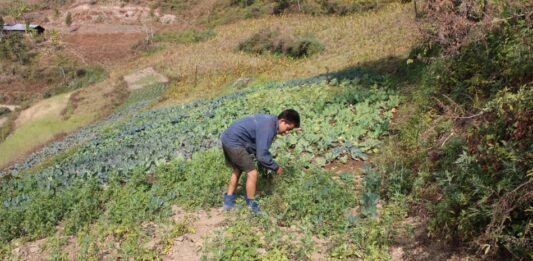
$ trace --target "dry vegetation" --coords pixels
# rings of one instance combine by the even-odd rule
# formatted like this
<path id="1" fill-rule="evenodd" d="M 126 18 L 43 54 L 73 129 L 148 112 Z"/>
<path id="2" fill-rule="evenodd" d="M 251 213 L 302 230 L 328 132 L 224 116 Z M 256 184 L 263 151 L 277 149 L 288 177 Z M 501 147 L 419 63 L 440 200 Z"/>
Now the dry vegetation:
<path id="1" fill-rule="evenodd" d="M 167 49 L 141 59 L 135 63 L 135 67 L 127 67 L 117 71 L 120 73 L 125 73 L 133 70 L 152 66 L 173 80 L 166 102 L 170 104 L 209 95 L 216 95 L 223 91 L 231 91 L 225 88 L 230 83 L 242 77 L 252 77 L 256 79 L 282 80 L 315 76 L 322 73 L 338 71 L 365 62 L 406 54 L 418 40 L 418 34 L 414 22 L 411 6 L 403 5 L 390 5 L 380 10 L 340 17 L 320 17 L 301 15 L 286 15 L 278 17 L 267 17 L 254 20 L 248 20 L 215 28 L 216 37 L 205 42 L 192 45 L 183 45 L 171 49 Z M 295 34 L 313 33 L 324 45 L 326 49 L 319 55 L 299 60 L 271 55 L 252 55 L 235 51 L 240 42 L 263 29 L 281 27 Z"/>

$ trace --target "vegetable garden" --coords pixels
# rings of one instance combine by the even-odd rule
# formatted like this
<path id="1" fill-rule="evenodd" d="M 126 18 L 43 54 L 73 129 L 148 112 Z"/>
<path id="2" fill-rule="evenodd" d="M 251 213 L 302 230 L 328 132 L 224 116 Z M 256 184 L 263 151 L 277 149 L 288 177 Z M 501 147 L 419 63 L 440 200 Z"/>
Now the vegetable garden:
<path id="1" fill-rule="evenodd" d="M 159 256 L 162 249 L 136 249 L 124 250 L 130 237 L 142 241 L 146 236 L 139 226 L 146 221 L 168 222 L 171 206 L 176 205 L 190 209 L 218 207 L 230 172 L 222 164 L 222 154 L 219 148 L 219 135 L 232 121 L 251 112 L 276 114 L 285 108 L 294 108 L 302 113 L 302 131 L 278 137 L 271 151 L 288 171 L 280 178 L 265 172 L 259 184 L 265 215 L 252 220 L 239 218 L 221 231 L 204 245 L 205 257 L 217 259 L 237 258 L 246 255 L 267 258 L 275 257 L 293 259 L 302 258 L 313 252 L 314 237 L 336 237 L 338 242 L 329 247 L 329 255 L 341 257 L 360 256 L 367 246 L 354 246 L 338 238 L 355 232 L 348 229 L 361 220 L 359 214 L 354 214 L 353 209 L 360 205 L 353 191 L 356 185 L 354 173 L 333 174 L 323 170 L 324 165 L 353 160 L 366 160 L 369 153 L 377 151 L 381 136 L 386 134 L 392 115 L 392 108 L 398 105 L 400 97 L 388 90 L 387 82 L 365 79 L 363 85 L 359 80 L 342 82 L 310 81 L 259 84 L 240 92 L 210 100 L 203 100 L 168 108 L 150 109 L 150 105 L 161 95 L 166 87 L 157 85 L 133 92 L 125 103 L 110 117 L 46 147 L 30 156 L 26 161 L 3 171 L 1 177 L 0 239 L 4 244 L 14 240 L 33 240 L 45 237 L 60 238 L 56 227 L 62 227 L 63 235 L 75 235 L 83 250 L 78 254 L 82 257 L 101 257 L 103 249 L 91 247 L 103 242 L 120 227 L 128 235 L 118 239 L 124 252 L 114 253 L 118 256 Z M 362 206 L 372 210 L 363 213 L 371 215 L 375 212 L 376 197 L 371 196 Z M 231 215 L 250 215 L 245 210 Z M 234 244 L 221 244 L 228 240 L 236 240 Z M 290 237 L 283 236 L 290 227 Z M 251 237 L 263 237 L 246 242 Z M 54 254 L 61 256 L 59 247 Z M 3 254 L 9 253 L 7 244 Z"/>

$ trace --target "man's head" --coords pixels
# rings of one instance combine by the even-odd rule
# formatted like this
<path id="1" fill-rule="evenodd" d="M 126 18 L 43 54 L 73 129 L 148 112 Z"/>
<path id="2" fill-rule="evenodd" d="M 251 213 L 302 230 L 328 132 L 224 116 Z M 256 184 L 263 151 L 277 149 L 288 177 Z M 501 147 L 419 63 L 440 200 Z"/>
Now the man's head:
<path id="1" fill-rule="evenodd" d="M 278 134 L 284 134 L 291 130 L 295 128 L 299 128 L 300 124 L 300 117 L 298 112 L 292 109 L 288 109 L 281 112 L 278 116 L 278 124 L 279 122 Z"/>

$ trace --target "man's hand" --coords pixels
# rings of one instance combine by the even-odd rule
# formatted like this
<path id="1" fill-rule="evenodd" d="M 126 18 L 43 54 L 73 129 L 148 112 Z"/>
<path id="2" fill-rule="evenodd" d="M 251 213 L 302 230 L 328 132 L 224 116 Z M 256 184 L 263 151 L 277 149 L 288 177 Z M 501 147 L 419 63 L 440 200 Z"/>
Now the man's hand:
<path id="1" fill-rule="evenodd" d="M 283 173 L 283 168 L 282 167 L 278 167 L 278 169 L 276 171 L 277 174 L 280 175 Z"/>

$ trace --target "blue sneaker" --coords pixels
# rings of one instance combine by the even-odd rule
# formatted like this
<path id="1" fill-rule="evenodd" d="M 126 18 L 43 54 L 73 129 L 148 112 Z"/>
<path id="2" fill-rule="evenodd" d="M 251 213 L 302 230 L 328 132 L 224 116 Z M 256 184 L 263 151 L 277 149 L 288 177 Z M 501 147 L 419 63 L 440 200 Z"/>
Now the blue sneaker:
<path id="1" fill-rule="evenodd" d="M 224 196 L 224 210 L 227 211 L 235 207 L 236 194 L 231 195 L 227 195 L 227 193 L 225 193 Z"/>
<path id="2" fill-rule="evenodd" d="M 246 203 L 250 208 L 252 213 L 254 214 L 258 214 L 260 212 L 260 208 L 258 202 L 254 199 L 252 199 L 246 198 Z"/>

